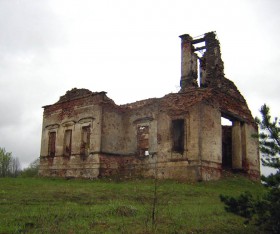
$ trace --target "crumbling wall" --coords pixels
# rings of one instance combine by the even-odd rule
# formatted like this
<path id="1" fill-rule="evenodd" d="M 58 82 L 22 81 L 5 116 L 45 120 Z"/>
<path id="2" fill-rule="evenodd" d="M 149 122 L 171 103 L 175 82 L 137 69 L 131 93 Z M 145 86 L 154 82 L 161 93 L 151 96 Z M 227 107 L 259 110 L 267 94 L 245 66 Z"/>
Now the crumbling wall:
<path id="1" fill-rule="evenodd" d="M 185 34 L 180 36 L 181 40 L 181 76 L 180 85 L 183 91 L 185 88 L 196 87 L 198 86 L 197 81 L 197 56 L 194 52 L 194 48 L 192 44 L 192 37 L 187 34 Z"/>
<path id="2" fill-rule="evenodd" d="M 205 45 L 206 50 L 201 59 L 201 64 L 200 68 L 202 73 L 201 82 L 201 86 L 204 87 L 212 86 L 213 87 L 217 87 L 217 82 L 218 84 L 219 80 L 224 78 L 224 66 L 223 62 L 221 58 L 220 44 L 218 40 L 216 38 L 216 34 L 213 32 L 209 32 L 204 35 Z"/>
<path id="3" fill-rule="evenodd" d="M 127 151 L 126 150 L 126 144 L 124 136 L 124 131 L 123 117 L 123 113 L 119 111 L 111 105 L 107 105 L 102 107 L 102 122 L 101 143 L 102 141 L 101 149 L 102 153 L 105 153 L 119 155 L 125 155 Z"/>
<path id="4" fill-rule="evenodd" d="M 78 177 L 93 178 L 105 176 L 115 176 L 126 177 L 139 176 L 144 177 L 173 178 L 187 180 L 211 180 L 220 178 L 223 164 L 222 149 L 222 134 L 221 117 L 225 117 L 233 122 L 231 130 L 231 168 L 244 171 L 252 178 L 259 178 L 258 141 L 251 136 L 259 131 L 245 100 L 233 82 L 224 77 L 224 65 L 221 57 L 220 46 L 214 31 L 194 39 L 187 34 L 181 36 L 181 90 L 177 93 L 169 94 L 161 98 L 153 98 L 119 106 L 106 96 L 106 92 L 92 92 L 86 89 L 72 89 L 62 96 L 57 103 L 44 107 L 44 114 L 41 147 L 40 174 L 46 176 Z M 195 52 L 200 50 L 205 52 L 200 58 Z M 200 84 L 198 84 L 198 62 L 199 60 Z M 205 46 L 197 47 L 198 43 L 205 43 Z"/>
<path id="5" fill-rule="evenodd" d="M 42 129 L 42 136 L 40 168 L 39 173 L 44 176 L 80 177 L 92 178 L 99 176 L 99 161 L 98 152 L 100 152 L 101 138 L 101 123 L 102 117 L 100 105 L 97 104 L 104 99 L 102 93 L 101 97 L 90 92 L 82 92 L 82 97 L 77 96 L 76 90 L 74 90 L 74 98 L 69 91 L 66 95 L 68 99 L 61 97 L 59 102 L 53 105 L 45 107 L 44 114 L 44 119 Z M 86 155 L 81 155 L 82 137 L 82 129 L 84 126 L 88 126 L 90 130 L 89 143 Z M 50 132 L 55 132 L 56 136 L 56 148 L 55 155 L 51 156 L 49 153 L 48 141 Z M 65 131 L 71 131 L 71 144 L 69 153 L 65 154 Z"/>
<path id="6" fill-rule="evenodd" d="M 123 119 L 124 123 L 125 134 L 126 150 L 129 154 L 141 156 L 139 155 L 137 133 L 138 128 L 142 126 L 147 127 L 149 131 L 147 142 L 148 146 L 148 150 L 147 150 L 149 154 L 153 154 L 157 152 L 157 129 L 158 107 L 158 103 L 156 99 L 152 103 L 148 99 L 146 103 L 135 103 L 135 106 L 131 107 L 132 106 L 123 106 L 126 112 Z"/>
<path id="7" fill-rule="evenodd" d="M 221 55 L 220 44 L 216 36 L 215 32 L 209 32 L 197 38 L 193 39 L 190 35 L 186 34 L 180 36 L 181 40 L 181 79 L 180 83 L 181 87 L 180 93 L 188 93 L 194 89 L 197 93 L 197 89 L 210 91 L 214 97 L 220 104 L 222 115 L 230 119 L 240 119 L 245 122 L 249 122 L 256 127 L 250 111 L 245 100 L 233 82 L 224 77 L 224 64 Z M 196 86 L 198 80 L 197 69 L 197 59 L 200 63 L 199 69 L 200 71 L 200 87 Z M 197 56 L 196 51 L 202 51 L 202 57 Z M 205 45 L 201 47 L 197 47 L 200 43 L 204 43 Z M 201 96 L 205 98 L 202 94 Z"/>
<path id="8" fill-rule="evenodd" d="M 153 177 L 157 173 L 158 178 L 175 178 L 187 180 L 196 180 L 200 173 L 198 165 L 197 152 L 199 151 L 198 146 L 199 123 L 198 119 L 199 113 L 198 108 L 195 106 L 188 108 L 186 105 L 186 99 L 176 97 L 176 95 L 172 95 L 165 99 L 157 99 L 138 102 L 122 106 L 125 111 L 122 115 L 123 119 L 126 153 L 122 155 L 110 154 L 102 154 L 101 161 L 100 176 L 116 175 L 126 177 L 130 175 L 146 177 Z M 184 152 L 175 152 L 172 148 L 172 120 L 183 120 L 184 124 L 184 132 L 186 141 L 184 144 Z M 147 155 L 140 154 L 137 148 L 138 134 L 137 129 L 144 126 L 149 128 L 148 140 Z M 111 132 L 109 128 L 107 133 Z"/>
<path id="9" fill-rule="evenodd" d="M 199 142 L 200 155 L 202 170 L 201 174 L 203 180 L 212 180 L 221 178 L 222 150 L 222 141 L 221 114 L 217 106 L 210 105 L 206 105 L 202 103 L 200 105 L 200 117 Z"/>
<path id="10" fill-rule="evenodd" d="M 258 144 L 258 139 L 254 137 L 253 136 L 257 133 L 255 127 L 249 124 L 245 123 L 243 127 L 243 132 L 244 138 L 242 139 L 243 147 L 243 152 L 242 165 L 244 169 L 244 171 L 248 174 L 250 178 L 257 180 L 260 178 L 260 162 L 259 157 L 256 157 L 259 155 Z"/>

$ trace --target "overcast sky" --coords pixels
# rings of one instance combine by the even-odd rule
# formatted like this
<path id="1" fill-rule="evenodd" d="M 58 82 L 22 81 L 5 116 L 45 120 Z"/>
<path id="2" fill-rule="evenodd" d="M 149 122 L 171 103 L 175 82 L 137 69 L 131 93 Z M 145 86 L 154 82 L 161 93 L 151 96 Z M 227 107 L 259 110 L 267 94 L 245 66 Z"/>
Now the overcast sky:
<path id="1" fill-rule="evenodd" d="M 75 87 L 89 89 L 93 91 L 103 91 L 118 104 L 122 104 L 153 97 L 161 97 L 168 93 L 178 91 L 180 78 L 180 40 L 179 35 L 188 33 L 194 37 L 215 30 L 220 41 L 226 76 L 234 82 L 244 96 L 254 116 L 259 115 L 260 106 L 265 102 L 271 107 L 273 116 L 280 116 L 279 96 L 280 80 L 280 51 L 278 47 L 280 39 L 280 0 L 234 0 L 230 1 L 184 0 L 71 0 L 0 0 L 0 146 L 20 159 L 22 166 L 26 166 L 40 156 L 40 147 L 43 106 L 56 102 L 66 91 Z"/>

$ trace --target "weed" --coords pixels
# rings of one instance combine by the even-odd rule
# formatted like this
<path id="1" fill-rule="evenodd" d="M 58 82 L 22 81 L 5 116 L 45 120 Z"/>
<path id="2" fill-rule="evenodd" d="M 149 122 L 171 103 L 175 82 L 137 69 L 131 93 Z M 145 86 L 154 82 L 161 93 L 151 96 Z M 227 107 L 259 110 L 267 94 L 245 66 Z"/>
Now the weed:
<path id="1" fill-rule="evenodd" d="M 137 233 L 218 233 L 244 233 L 260 233 L 255 226 L 249 224 L 244 226 L 244 219 L 226 212 L 223 204 L 219 199 L 219 194 L 232 195 L 237 195 L 241 192 L 247 190 L 257 195 L 261 195 L 265 190 L 262 186 L 241 177 L 236 177 L 214 182 L 188 183 L 178 182 L 170 180 L 158 180 L 156 190 L 154 180 L 132 180 L 115 182 L 108 179 L 92 180 L 68 180 L 55 178 L 51 179 L 43 178 L 0 178 L 0 233 Z M 152 224 L 152 215 L 154 211 L 154 228 Z"/>
<path id="2" fill-rule="evenodd" d="M 116 215 L 120 216 L 131 217 L 136 215 L 137 211 L 137 209 L 136 208 L 131 206 L 121 205 L 122 206 L 118 206 L 115 210 Z"/>

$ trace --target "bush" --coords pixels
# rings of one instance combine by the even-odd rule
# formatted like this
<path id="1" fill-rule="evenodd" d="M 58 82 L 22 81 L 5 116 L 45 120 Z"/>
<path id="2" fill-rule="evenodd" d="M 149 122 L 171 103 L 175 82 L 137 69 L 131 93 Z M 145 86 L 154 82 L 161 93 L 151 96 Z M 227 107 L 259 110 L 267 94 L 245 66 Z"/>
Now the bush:
<path id="1" fill-rule="evenodd" d="M 39 158 L 37 159 L 31 163 L 28 167 L 21 172 L 20 176 L 23 177 L 34 177 L 38 176 L 39 164 L 40 160 L 39 162 Z"/>

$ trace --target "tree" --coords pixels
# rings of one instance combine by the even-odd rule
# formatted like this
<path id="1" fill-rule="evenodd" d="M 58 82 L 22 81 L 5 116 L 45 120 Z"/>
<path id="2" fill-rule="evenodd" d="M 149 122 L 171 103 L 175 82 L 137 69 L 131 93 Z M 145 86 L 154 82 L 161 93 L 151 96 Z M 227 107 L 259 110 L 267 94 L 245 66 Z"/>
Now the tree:
<path id="1" fill-rule="evenodd" d="M 262 120 L 256 118 L 256 121 L 262 131 L 258 136 L 259 138 L 260 150 L 262 154 L 262 165 L 270 167 L 276 169 L 276 174 L 270 174 L 268 177 L 262 176 L 262 180 L 266 186 L 273 187 L 279 187 L 280 183 L 280 127 L 280 123 L 277 117 L 271 120 L 270 111 L 268 106 L 264 104 L 261 108 Z"/>
<path id="2" fill-rule="evenodd" d="M 17 158 L 12 158 L 10 163 L 10 167 L 9 172 L 11 176 L 16 177 L 20 174 L 21 170 L 20 162 L 18 158 L 16 157 Z"/>
<path id="3" fill-rule="evenodd" d="M 30 164 L 30 165 L 21 172 L 21 176 L 24 177 L 36 177 L 38 174 L 40 159 L 38 158 L 31 163 Z"/>
<path id="4" fill-rule="evenodd" d="M 220 200 L 226 204 L 225 209 L 229 212 L 231 212 L 246 218 L 246 222 L 254 219 L 256 224 L 273 233 L 280 233 L 280 157 L 280 123 L 277 117 L 272 120 L 270 114 L 270 109 L 265 103 L 260 110 L 262 119 L 257 118 L 255 119 L 261 131 L 257 136 L 259 139 L 260 150 L 262 157 L 262 165 L 276 169 L 276 173 L 268 176 L 262 176 L 261 178 L 264 184 L 267 188 L 266 194 L 260 198 L 254 198 L 252 194 L 247 191 L 236 198 L 228 196 L 220 195 Z"/>
<path id="5" fill-rule="evenodd" d="M 5 148 L 0 148 L 0 177 L 4 177 L 8 176 L 10 171 L 9 172 L 10 168 L 10 164 L 12 160 L 12 153 L 10 152 L 6 152 Z"/>
<path id="6" fill-rule="evenodd" d="M 0 177 L 5 177 L 10 176 L 17 177 L 19 174 L 21 169 L 19 159 L 17 158 L 13 158 L 11 152 L 6 152 L 5 148 L 1 148 L 0 146 Z"/>

